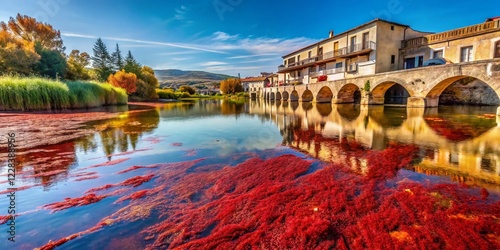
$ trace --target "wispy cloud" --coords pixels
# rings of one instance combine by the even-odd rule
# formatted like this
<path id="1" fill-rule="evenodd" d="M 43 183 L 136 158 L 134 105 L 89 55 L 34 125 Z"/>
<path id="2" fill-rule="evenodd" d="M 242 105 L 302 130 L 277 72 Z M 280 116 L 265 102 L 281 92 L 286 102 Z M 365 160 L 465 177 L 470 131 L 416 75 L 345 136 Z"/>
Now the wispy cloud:
<path id="1" fill-rule="evenodd" d="M 183 55 L 194 54 L 199 53 L 199 52 L 192 50 L 183 50 L 183 51 L 167 52 L 163 53 L 159 53 L 159 55 Z"/>
<path id="2" fill-rule="evenodd" d="M 193 59 L 192 57 L 175 57 L 173 58 L 169 58 L 170 60 L 177 61 L 183 61 Z"/>
<path id="3" fill-rule="evenodd" d="M 202 70 L 212 72 L 225 72 L 229 73 L 233 72 L 238 72 L 251 70 L 255 70 L 262 69 L 262 67 L 258 66 L 238 67 L 239 66 L 225 65 L 220 65 L 218 66 L 212 66 L 203 68 Z"/>
<path id="4" fill-rule="evenodd" d="M 185 6 L 183 5 L 181 6 L 175 10 L 176 13 L 174 17 L 177 20 L 183 20 L 187 18 L 185 16 L 188 10 L 189 9 Z"/>
<path id="5" fill-rule="evenodd" d="M 238 38 L 238 35 L 230 35 L 224 32 L 218 31 L 213 33 L 214 37 L 213 40 L 218 41 L 220 41 L 233 40 Z"/>
<path id="6" fill-rule="evenodd" d="M 256 57 L 273 56 L 278 56 L 278 54 L 274 53 L 269 53 L 265 54 L 261 54 L 251 55 L 247 55 L 237 56 L 227 57 L 227 59 L 238 59 L 251 58 Z"/>
<path id="7" fill-rule="evenodd" d="M 209 52 L 222 54 L 226 54 L 226 52 L 220 50 L 216 50 L 200 47 L 194 45 L 164 42 L 152 41 L 133 39 L 126 38 L 108 37 L 102 37 L 102 39 L 109 40 L 125 42 L 132 42 L 134 43 L 145 44 L 163 46 L 179 48 Z M 81 34 L 71 33 L 62 33 L 63 36 L 70 37 L 76 37 L 90 39 L 95 39 L 99 38 L 97 36 Z"/>
<path id="8" fill-rule="evenodd" d="M 214 66 L 225 65 L 228 63 L 216 61 L 210 61 L 208 62 L 201 63 L 198 65 L 203 66 Z"/>
<path id="9" fill-rule="evenodd" d="M 280 38 L 274 38 L 260 37 L 258 38 L 249 38 L 239 39 L 235 41 L 223 42 L 216 43 L 211 45 L 210 48 L 217 50 L 223 51 L 234 50 L 242 50 L 250 52 L 252 54 L 260 54 L 275 53 L 283 55 L 311 44 L 312 44 L 318 41 L 313 39 L 302 37 L 288 39 Z"/>
<path id="10" fill-rule="evenodd" d="M 275 61 L 280 59 L 274 58 L 260 58 L 262 59 L 251 60 L 236 62 L 240 64 L 253 63 L 257 63 L 271 61 Z"/>

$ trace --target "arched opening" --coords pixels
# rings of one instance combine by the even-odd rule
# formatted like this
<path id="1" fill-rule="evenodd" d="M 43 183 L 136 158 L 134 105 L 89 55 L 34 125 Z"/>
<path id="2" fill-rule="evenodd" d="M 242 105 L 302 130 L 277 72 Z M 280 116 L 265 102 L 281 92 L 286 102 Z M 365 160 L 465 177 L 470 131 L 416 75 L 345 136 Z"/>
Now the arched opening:
<path id="1" fill-rule="evenodd" d="M 384 104 L 395 104 L 406 105 L 408 97 L 410 96 L 408 91 L 401 85 L 396 83 L 388 89 L 387 90 L 384 95 Z"/>
<path id="2" fill-rule="evenodd" d="M 325 86 L 319 90 L 319 91 L 316 98 L 316 102 L 319 103 L 326 103 L 331 102 L 331 101 L 333 97 L 333 93 L 329 87 Z"/>
<path id="3" fill-rule="evenodd" d="M 401 105 L 407 103 L 407 99 L 411 96 L 409 92 L 404 88 L 402 84 L 392 81 L 387 81 L 379 84 L 370 92 L 373 105 L 374 104 L 397 104 Z"/>
<path id="4" fill-rule="evenodd" d="M 337 103 L 360 103 L 361 97 L 361 93 L 358 86 L 354 84 L 345 84 L 339 91 L 337 98 Z"/>
<path id="5" fill-rule="evenodd" d="M 440 82 L 428 93 L 427 97 L 432 98 L 439 98 L 439 105 L 492 105 L 496 106 L 500 105 L 500 99 L 496 91 L 486 83 L 476 78 L 467 76 L 454 76 L 446 79 Z"/>
<path id="6" fill-rule="evenodd" d="M 296 101 L 290 103 L 290 107 L 291 107 L 293 111 L 296 111 L 299 105 L 300 104 Z"/>
<path id="7" fill-rule="evenodd" d="M 282 100 L 284 101 L 288 101 L 289 97 L 289 93 L 286 91 L 284 91 L 282 96 Z"/>
<path id="8" fill-rule="evenodd" d="M 293 101 L 297 101 L 299 100 L 299 96 L 297 91 L 295 90 L 293 90 L 290 95 L 290 101 L 295 102 Z"/>
<path id="9" fill-rule="evenodd" d="M 318 111 L 321 116 L 325 117 L 331 114 L 332 110 L 332 104 L 330 103 L 317 103 L 316 106 L 317 111 Z"/>
<path id="10" fill-rule="evenodd" d="M 272 92 L 270 94 L 270 100 L 275 100 L 275 94 L 276 93 Z"/>
<path id="11" fill-rule="evenodd" d="M 276 100 L 281 100 L 282 98 L 282 96 L 280 92 L 276 92 Z"/>
<path id="12" fill-rule="evenodd" d="M 302 95 L 302 101 L 305 102 L 309 102 L 313 100 L 313 93 L 309 90 L 305 90 L 303 94 Z"/>

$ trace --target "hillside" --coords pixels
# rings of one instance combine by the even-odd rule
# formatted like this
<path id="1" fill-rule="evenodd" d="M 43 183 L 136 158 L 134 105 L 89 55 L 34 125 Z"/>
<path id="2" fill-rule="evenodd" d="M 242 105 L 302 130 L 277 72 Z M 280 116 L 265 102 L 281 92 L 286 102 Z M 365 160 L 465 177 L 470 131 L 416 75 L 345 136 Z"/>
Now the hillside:
<path id="1" fill-rule="evenodd" d="M 201 87 L 206 86 L 210 86 L 214 83 L 218 83 L 222 80 L 233 77 L 228 75 L 212 73 L 203 71 L 186 71 L 175 69 L 169 69 L 165 70 L 155 70 L 155 74 L 158 79 L 160 83 L 160 88 L 167 87 L 177 88 L 183 85 L 188 85 Z"/>

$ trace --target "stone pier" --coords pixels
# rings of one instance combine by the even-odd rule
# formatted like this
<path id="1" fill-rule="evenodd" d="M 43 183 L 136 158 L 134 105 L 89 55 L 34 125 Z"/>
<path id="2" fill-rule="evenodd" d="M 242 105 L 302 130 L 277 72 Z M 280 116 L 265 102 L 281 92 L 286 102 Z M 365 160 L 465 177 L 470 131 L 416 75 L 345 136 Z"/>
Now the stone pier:
<path id="1" fill-rule="evenodd" d="M 414 97 L 408 97 L 407 102 L 407 107 L 410 108 L 421 108 L 438 107 L 439 103 L 439 98 L 434 98 Z"/>

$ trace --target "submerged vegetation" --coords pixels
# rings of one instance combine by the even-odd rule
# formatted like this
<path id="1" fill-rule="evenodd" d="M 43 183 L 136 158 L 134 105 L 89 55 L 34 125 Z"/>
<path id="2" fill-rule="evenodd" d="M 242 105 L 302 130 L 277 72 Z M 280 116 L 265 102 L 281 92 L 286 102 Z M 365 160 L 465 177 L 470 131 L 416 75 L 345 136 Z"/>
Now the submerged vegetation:
<path id="1" fill-rule="evenodd" d="M 44 110 L 98 107 L 104 105 L 126 104 L 128 97 L 124 89 L 114 87 L 105 83 L 101 83 L 81 81 L 64 82 L 42 78 L 34 77 L 19 77 L 8 76 L 0 78 L 0 110 Z"/>

